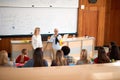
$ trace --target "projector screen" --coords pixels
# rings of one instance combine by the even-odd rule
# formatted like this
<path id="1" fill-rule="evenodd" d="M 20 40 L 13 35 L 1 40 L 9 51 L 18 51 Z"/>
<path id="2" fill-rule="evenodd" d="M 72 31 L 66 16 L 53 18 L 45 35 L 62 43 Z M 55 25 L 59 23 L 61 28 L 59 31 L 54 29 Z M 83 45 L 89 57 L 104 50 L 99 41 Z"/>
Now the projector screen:
<path id="1" fill-rule="evenodd" d="M 59 29 L 59 33 L 76 33 L 77 31 L 77 9 L 75 8 L 0 8 L 0 34 L 1 36 L 8 35 L 31 35 L 33 32 L 35 27 L 40 27 L 41 29 L 41 34 L 52 34 L 54 29 L 54 28 L 58 28 Z"/>

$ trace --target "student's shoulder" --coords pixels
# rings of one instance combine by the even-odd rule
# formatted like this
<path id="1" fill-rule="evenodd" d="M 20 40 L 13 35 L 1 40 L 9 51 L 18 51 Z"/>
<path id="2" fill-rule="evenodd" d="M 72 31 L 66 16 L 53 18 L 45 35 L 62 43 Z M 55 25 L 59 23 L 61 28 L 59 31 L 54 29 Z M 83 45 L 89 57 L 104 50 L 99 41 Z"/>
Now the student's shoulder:
<path id="1" fill-rule="evenodd" d="M 34 62 L 33 59 L 31 59 L 26 62 L 28 63 L 25 63 L 23 67 L 33 67 Z"/>
<path id="2" fill-rule="evenodd" d="M 31 59 L 26 62 L 28 63 L 33 63 L 34 62 L 33 59 Z"/>
<path id="3" fill-rule="evenodd" d="M 43 62 L 44 66 L 48 66 L 48 62 L 44 59 Z"/>
<path id="4" fill-rule="evenodd" d="M 47 62 L 47 60 L 43 59 L 44 62 Z"/>
<path id="5" fill-rule="evenodd" d="M 52 64 L 56 64 L 56 60 L 52 60 Z"/>
<path id="6" fill-rule="evenodd" d="M 83 61 L 79 60 L 77 60 L 77 65 L 82 64 L 83 64 Z"/>
<path id="7" fill-rule="evenodd" d="M 17 58 L 21 58 L 21 55 L 18 55 Z"/>

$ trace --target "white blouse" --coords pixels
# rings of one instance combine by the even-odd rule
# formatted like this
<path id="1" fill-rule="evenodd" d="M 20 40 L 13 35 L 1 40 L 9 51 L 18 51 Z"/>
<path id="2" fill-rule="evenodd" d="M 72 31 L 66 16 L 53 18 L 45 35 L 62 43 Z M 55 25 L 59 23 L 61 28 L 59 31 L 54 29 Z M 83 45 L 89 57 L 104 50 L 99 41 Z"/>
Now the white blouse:
<path id="1" fill-rule="evenodd" d="M 42 35 L 36 35 L 38 36 L 33 35 L 32 38 L 32 43 L 33 49 L 35 49 L 39 47 L 43 47 L 41 36 Z"/>
<path id="2" fill-rule="evenodd" d="M 48 42 L 52 42 L 52 45 L 53 49 L 58 50 L 62 49 L 61 48 L 60 43 L 59 45 L 58 41 L 56 45 L 55 42 L 56 37 L 53 35 L 52 35 Z M 59 41 L 63 38 L 61 37 L 63 36 L 59 35 L 57 37 Z"/>

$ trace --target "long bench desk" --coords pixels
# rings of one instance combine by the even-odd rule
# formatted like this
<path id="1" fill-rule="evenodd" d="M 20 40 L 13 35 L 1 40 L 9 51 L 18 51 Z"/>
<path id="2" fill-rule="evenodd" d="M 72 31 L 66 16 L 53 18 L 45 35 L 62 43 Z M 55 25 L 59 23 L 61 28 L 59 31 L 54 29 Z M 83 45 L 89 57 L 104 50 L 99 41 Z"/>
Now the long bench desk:
<path id="1" fill-rule="evenodd" d="M 45 67 L 29 68 L 6 68 L 0 67 L 0 80 L 120 80 L 120 75 L 119 77 L 120 71 L 120 62 L 116 64 L 118 64 L 119 65 L 112 64 L 114 63 L 106 64 L 92 64 L 84 65 L 72 66 L 50 67 Z"/>

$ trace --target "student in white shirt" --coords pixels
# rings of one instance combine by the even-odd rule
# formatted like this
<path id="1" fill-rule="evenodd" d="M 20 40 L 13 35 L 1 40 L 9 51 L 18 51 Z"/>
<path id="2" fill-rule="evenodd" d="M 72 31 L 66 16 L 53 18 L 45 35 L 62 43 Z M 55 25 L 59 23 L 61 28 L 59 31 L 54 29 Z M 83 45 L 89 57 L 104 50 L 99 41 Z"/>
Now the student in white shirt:
<path id="1" fill-rule="evenodd" d="M 32 45 L 34 50 L 39 47 L 41 47 L 39 48 L 43 47 L 42 41 L 40 33 L 40 28 L 38 27 L 36 27 L 34 31 L 34 33 L 32 37 Z"/>
<path id="2" fill-rule="evenodd" d="M 53 59 L 55 59 L 56 53 L 56 51 L 61 49 L 60 42 L 60 41 L 62 38 L 62 36 L 58 34 L 58 29 L 56 27 L 54 30 L 54 33 L 51 37 L 49 41 L 50 42 L 52 42 L 53 52 Z"/>

